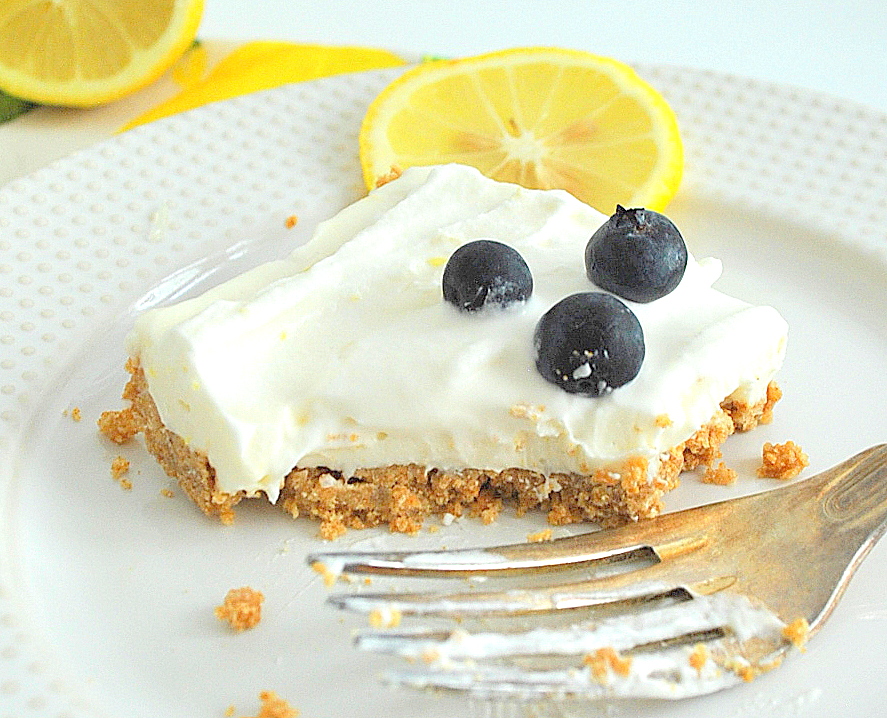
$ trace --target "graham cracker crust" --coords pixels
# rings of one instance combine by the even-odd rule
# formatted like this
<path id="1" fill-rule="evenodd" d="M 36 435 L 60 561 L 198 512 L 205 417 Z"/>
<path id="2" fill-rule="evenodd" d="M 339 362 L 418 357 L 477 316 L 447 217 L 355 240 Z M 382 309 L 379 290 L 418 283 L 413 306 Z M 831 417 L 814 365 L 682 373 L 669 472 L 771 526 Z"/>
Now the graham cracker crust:
<path id="1" fill-rule="evenodd" d="M 286 476 L 278 504 L 294 517 L 305 516 L 319 520 L 321 537 L 334 539 L 350 528 L 365 528 L 387 524 L 393 532 L 417 533 L 427 516 L 474 516 L 489 524 L 497 517 L 505 501 L 513 505 L 519 515 L 531 510 L 546 510 L 549 523 L 557 525 L 588 521 L 608 526 L 657 515 L 662 509 L 662 495 L 678 485 L 680 472 L 702 465 L 711 466 L 720 455 L 720 445 L 735 431 L 747 431 L 772 419 L 772 410 L 782 391 L 771 381 L 765 399 L 752 406 L 727 397 L 713 418 L 688 440 L 666 452 L 655 477 L 648 477 L 648 461 L 642 457 L 632 457 L 616 470 L 600 470 L 592 474 L 543 474 L 518 468 L 496 472 L 473 468 L 452 472 L 412 464 L 363 469 L 348 477 L 326 467 L 295 468 Z M 203 512 L 228 524 L 234 520 L 234 506 L 246 497 L 244 493 L 226 494 L 215 489 L 215 472 L 204 454 L 191 448 L 163 425 L 139 364 L 131 359 L 126 366 L 131 376 L 122 396 L 131 403 L 126 409 L 103 413 L 98 423 L 103 435 L 120 444 L 142 432 L 147 449 Z"/>

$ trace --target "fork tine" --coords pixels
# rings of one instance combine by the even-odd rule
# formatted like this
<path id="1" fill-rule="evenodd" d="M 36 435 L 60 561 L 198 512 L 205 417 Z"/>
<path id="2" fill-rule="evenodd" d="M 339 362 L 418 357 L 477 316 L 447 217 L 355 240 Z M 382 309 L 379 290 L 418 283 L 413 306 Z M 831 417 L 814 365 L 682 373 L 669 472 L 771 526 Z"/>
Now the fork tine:
<path id="1" fill-rule="evenodd" d="M 395 574 L 405 576 L 451 576 L 474 575 L 481 573 L 515 573 L 591 564 L 605 565 L 626 562 L 655 560 L 652 547 L 641 544 L 626 544 L 620 536 L 592 546 L 586 536 L 573 536 L 536 544 L 532 543 L 507 545 L 484 548 L 412 552 L 406 551 L 381 553 L 369 552 L 319 552 L 308 555 L 308 564 L 320 564 L 333 574 L 345 573 L 368 574 Z"/>
<path id="2" fill-rule="evenodd" d="M 736 685 L 744 680 L 738 673 L 723 670 L 713 661 L 708 661 L 701 671 L 694 670 L 685 654 L 673 657 L 660 654 L 636 656 L 632 661 L 630 675 L 624 677 L 606 669 L 601 675 L 596 675 L 592 666 L 550 670 L 528 670 L 520 667 L 484 665 L 434 669 L 402 669 L 386 674 L 385 679 L 390 685 L 407 688 L 468 693 L 479 699 L 516 699 L 524 701 L 541 698 L 594 700 L 604 698 L 630 697 L 637 699 L 672 699 L 703 695 Z"/>
<path id="3" fill-rule="evenodd" d="M 508 656 L 545 655 L 586 655 L 603 648 L 611 648 L 619 652 L 628 652 L 646 648 L 698 643 L 707 638 L 721 638 L 727 635 L 749 639 L 747 625 L 764 626 L 772 635 L 778 635 L 784 625 L 769 611 L 735 594 L 725 594 L 696 598 L 693 606 L 681 604 L 635 614 L 628 619 L 623 616 L 595 621 L 582 621 L 566 627 L 552 628 L 541 627 L 505 632 L 482 631 L 474 633 L 458 628 L 449 631 L 397 630 L 382 632 L 375 630 L 362 630 L 355 635 L 355 643 L 360 649 L 396 655 L 409 659 L 462 660 L 475 660 Z"/>
<path id="4" fill-rule="evenodd" d="M 598 575 L 586 580 L 546 583 L 533 587 L 483 591 L 343 593 L 329 595 L 327 601 L 338 608 L 355 612 L 394 611 L 403 616 L 441 616 L 462 618 L 487 615 L 496 616 L 534 614 L 582 608 L 606 608 L 626 610 L 663 601 L 684 601 L 695 595 L 708 595 L 733 585 L 735 577 L 731 575 L 712 576 L 709 567 L 696 562 L 669 561 L 613 575 Z"/>
<path id="5" fill-rule="evenodd" d="M 782 634 L 784 624 L 769 610 L 733 593 L 695 599 L 690 609 L 685 604 L 642 613 L 628 621 L 624 618 L 575 625 L 565 629 L 538 628 L 510 633 L 469 633 L 460 629 L 440 633 L 404 632 L 391 633 L 361 632 L 355 640 L 359 649 L 392 654 L 425 663 L 422 668 L 389 672 L 388 680 L 401 686 L 467 691 L 480 696 L 517 696 L 546 695 L 592 697 L 627 695 L 634 697 L 684 697 L 712 692 L 747 679 L 778 665 L 791 643 Z M 521 658 L 530 656 L 536 659 L 553 656 L 574 659 L 567 667 L 533 668 L 522 664 Z"/>
<path id="6" fill-rule="evenodd" d="M 635 579 L 622 586 L 602 587 L 595 581 L 560 584 L 532 589 L 485 592 L 456 592 L 447 594 L 427 593 L 412 593 L 334 594 L 327 599 L 330 604 L 342 609 L 360 613 L 393 612 L 402 616 L 441 616 L 459 619 L 475 616 L 511 616 L 585 608 L 604 608 L 628 610 L 642 605 L 665 601 L 677 602 L 688 600 L 694 594 L 708 594 L 730 585 L 733 578 L 728 577 L 717 580 L 705 580 L 684 585 L 657 581 L 639 582 Z"/>
<path id="7" fill-rule="evenodd" d="M 704 531 L 710 521 L 701 520 L 697 532 L 689 533 L 685 525 L 668 527 L 665 517 L 659 517 L 655 523 L 644 521 L 609 530 L 535 543 L 525 543 L 459 550 L 375 552 L 313 552 L 307 558 L 307 563 L 333 576 L 343 573 L 370 574 L 391 574 L 422 577 L 520 573 L 590 565 L 600 570 L 617 564 L 650 563 L 697 548 L 705 542 Z"/>

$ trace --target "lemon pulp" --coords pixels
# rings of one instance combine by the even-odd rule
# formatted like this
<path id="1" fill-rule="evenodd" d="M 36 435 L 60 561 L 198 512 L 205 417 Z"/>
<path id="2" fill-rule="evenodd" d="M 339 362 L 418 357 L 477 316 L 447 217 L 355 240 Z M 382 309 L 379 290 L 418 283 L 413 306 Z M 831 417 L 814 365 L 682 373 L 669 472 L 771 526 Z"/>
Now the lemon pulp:
<path id="1" fill-rule="evenodd" d="M 491 178 L 535 188 L 562 188 L 607 214 L 618 204 L 662 209 L 676 192 L 682 174 L 683 152 L 676 117 L 662 96 L 625 64 L 585 52 L 552 48 L 518 48 L 460 60 L 431 62 L 417 66 L 393 82 L 371 104 L 360 132 L 361 161 L 366 183 L 370 188 L 396 168 L 453 162 L 474 166 Z"/>
<path id="2" fill-rule="evenodd" d="M 203 0 L 5 0 L 0 6 L 0 89 L 14 96 L 42 103 L 76 106 L 92 106 L 118 98 L 153 81 L 181 55 L 194 40 L 203 8 Z"/>

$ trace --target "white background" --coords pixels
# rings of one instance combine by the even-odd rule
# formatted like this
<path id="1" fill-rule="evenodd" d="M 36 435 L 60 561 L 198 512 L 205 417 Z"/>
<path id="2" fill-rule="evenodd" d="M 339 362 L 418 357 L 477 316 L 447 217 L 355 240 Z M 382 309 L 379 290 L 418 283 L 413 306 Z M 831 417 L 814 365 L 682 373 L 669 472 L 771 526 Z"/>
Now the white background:
<path id="1" fill-rule="evenodd" d="M 460 56 L 520 45 L 555 45 L 582 49 L 624 60 L 669 64 L 713 70 L 817 90 L 887 110 L 887 3 L 883 0 L 659 0 L 375 0 L 369 1 L 331 0 L 207 0 L 200 36 L 218 39 L 281 39 L 301 42 L 379 46 L 420 55 Z"/>

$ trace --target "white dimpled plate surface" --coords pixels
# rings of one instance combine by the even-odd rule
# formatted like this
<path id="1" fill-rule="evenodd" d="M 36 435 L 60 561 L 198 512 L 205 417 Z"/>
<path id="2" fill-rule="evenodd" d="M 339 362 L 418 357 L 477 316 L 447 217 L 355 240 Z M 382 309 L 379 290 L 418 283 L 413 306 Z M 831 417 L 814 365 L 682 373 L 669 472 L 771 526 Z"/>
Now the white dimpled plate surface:
<path id="1" fill-rule="evenodd" d="M 373 663 L 355 658 L 336 616 L 321 605 L 324 592 L 300 566 L 301 554 L 315 543 L 312 528 L 260 510 L 248 511 L 234 532 L 206 522 L 182 499 L 158 499 L 164 480 L 155 466 L 132 450 L 134 491 L 126 493 L 107 476 L 111 449 L 94 434 L 97 411 L 118 406 L 125 330 L 133 312 L 187 293 L 284 252 L 308 236 L 314 225 L 363 193 L 355 137 L 368 102 L 398 70 L 335 77 L 234 99 L 138 128 L 0 188 L 0 510 L 0 716 L 90 718 L 107 715 L 220 715 L 234 702 L 242 715 L 254 711 L 259 690 L 277 690 L 307 715 L 406 715 L 420 703 L 427 715 L 449 715 L 458 703 L 392 694 L 376 686 Z M 686 148 L 686 179 L 670 210 L 695 254 L 722 256 L 726 265 L 722 289 L 781 309 L 793 330 L 783 383 L 787 395 L 776 422 L 758 437 L 737 437 L 738 469 L 751 476 L 746 459 L 765 437 L 797 440 L 809 451 L 815 470 L 887 436 L 882 403 L 887 390 L 887 222 L 887 116 L 840 100 L 713 73 L 657 66 L 638 68 L 678 112 Z M 834 658 L 852 649 L 882 672 L 882 645 L 887 636 L 887 605 L 875 576 L 887 559 L 879 546 L 854 583 L 831 624 L 813 643 L 809 656 L 757 685 L 691 704 L 630 708 L 637 715 L 692 716 L 700 708 L 723 715 L 752 716 L 764 711 L 835 717 L 848 700 L 875 708 L 874 686 Z M 200 613 L 243 578 L 258 581 L 287 608 L 269 616 L 265 632 L 230 640 Z M 429 546 L 518 538 L 540 527 L 505 519 L 491 530 L 461 523 L 422 538 Z M 708 488 L 684 486 L 669 508 L 727 495 Z M 347 540 L 379 545 L 402 540 L 376 532 Z M 215 572 L 194 568 L 200 556 L 221 556 Z M 243 674 L 220 667 L 226 656 L 249 662 Z M 331 632 L 326 642 L 305 638 L 307 629 Z M 297 668 L 315 661 L 326 680 Z M 166 596 L 147 604 L 138 591 Z M 69 415 L 76 405 L 84 414 L 79 425 Z M 203 668 L 193 676 L 178 675 L 186 666 Z M 748 478 L 737 491 L 759 485 Z"/>

